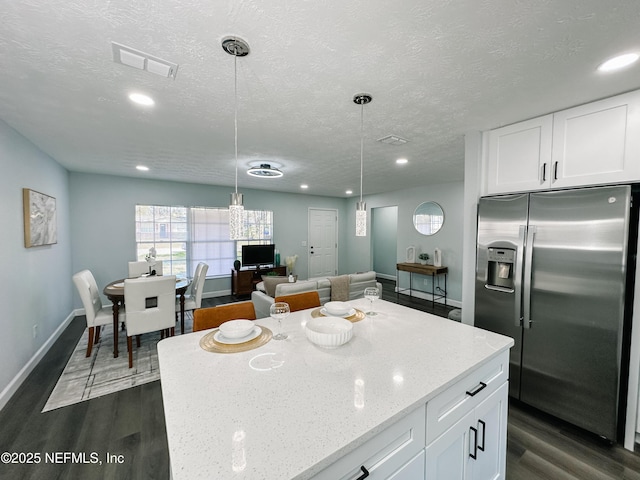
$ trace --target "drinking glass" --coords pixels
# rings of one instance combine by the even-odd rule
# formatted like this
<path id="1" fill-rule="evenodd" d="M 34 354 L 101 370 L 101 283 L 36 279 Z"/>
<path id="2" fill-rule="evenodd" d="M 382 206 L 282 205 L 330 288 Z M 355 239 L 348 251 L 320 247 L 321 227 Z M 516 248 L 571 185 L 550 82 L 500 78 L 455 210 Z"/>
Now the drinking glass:
<path id="1" fill-rule="evenodd" d="M 275 302 L 270 307 L 270 316 L 278 321 L 279 328 L 277 329 L 279 330 L 277 334 L 273 336 L 273 340 L 283 340 L 289 337 L 288 335 L 282 332 L 282 320 L 286 318 L 290 313 L 290 308 L 288 303 L 282 302 Z"/>
<path id="2" fill-rule="evenodd" d="M 379 292 L 378 288 L 374 287 L 367 287 L 364 291 L 364 297 L 370 301 L 371 306 L 371 310 L 369 312 L 365 312 L 367 316 L 373 316 L 377 315 L 377 313 L 373 311 L 373 302 L 379 298 Z"/>

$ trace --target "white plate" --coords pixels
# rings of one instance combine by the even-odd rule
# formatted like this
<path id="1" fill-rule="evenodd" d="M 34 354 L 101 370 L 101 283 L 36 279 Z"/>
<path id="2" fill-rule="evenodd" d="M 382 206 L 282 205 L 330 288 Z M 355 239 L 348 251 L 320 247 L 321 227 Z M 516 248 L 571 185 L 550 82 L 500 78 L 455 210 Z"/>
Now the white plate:
<path id="1" fill-rule="evenodd" d="M 333 316 L 345 318 L 352 316 L 356 314 L 356 309 L 354 308 L 350 308 L 350 309 L 346 314 L 342 315 L 336 315 L 330 314 L 323 306 L 320 311 L 321 314 L 325 316 Z"/>
<path id="2" fill-rule="evenodd" d="M 262 331 L 261 327 L 256 325 L 251 333 L 245 337 L 233 339 L 228 339 L 222 335 L 220 331 L 217 331 L 214 335 L 214 340 L 220 343 L 225 344 L 238 344 L 247 342 L 256 338 L 260 335 Z"/>

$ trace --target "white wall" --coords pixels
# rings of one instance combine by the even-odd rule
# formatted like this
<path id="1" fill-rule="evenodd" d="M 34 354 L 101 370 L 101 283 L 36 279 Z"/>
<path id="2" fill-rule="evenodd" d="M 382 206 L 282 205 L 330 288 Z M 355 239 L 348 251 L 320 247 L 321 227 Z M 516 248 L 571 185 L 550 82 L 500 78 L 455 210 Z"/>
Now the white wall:
<path id="1" fill-rule="evenodd" d="M 17 132 L 0 120 L 0 189 L 1 193 L 0 210 L 2 270 L 0 293 L 1 316 L 0 321 L 0 393 L 0 408 L 2 408 L 48 347 L 46 342 L 52 339 L 59 328 L 63 328 L 72 317 L 72 297 L 70 229 L 68 179 L 67 171 Z M 39 247 L 25 248 L 24 241 L 22 188 L 28 188 L 56 197 L 57 217 L 57 244 Z M 33 337 L 33 325 L 37 325 L 37 337 Z"/>
<path id="2" fill-rule="evenodd" d="M 355 213 L 355 203 L 357 199 L 351 199 L 347 211 L 347 228 L 351 229 L 347 247 L 348 261 L 347 271 L 361 271 L 371 268 L 373 262 L 371 244 L 371 209 L 388 206 L 398 206 L 396 262 L 403 262 L 406 258 L 406 248 L 410 245 L 415 245 L 417 253 L 426 252 L 433 256 L 434 249 L 438 246 L 442 251 L 442 266 L 447 266 L 449 271 L 447 280 L 448 300 L 454 305 L 460 305 L 462 297 L 462 281 L 463 211 L 463 182 L 433 185 L 382 194 L 366 196 L 362 199 L 368 204 L 368 237 L 354 237 Z M 413 214 L 416 207 L 425 201 L 434 201 L 441 205 L 444 211 L 445 219 L 442 229 L 434 235 L 426 236 L 417 232 L 413 225 Z M 402 273 L 400 280 L 401 288 L 408 288 L 408 274 Z M 430 285 L 413 286 L 420 289 L 431 289 Z"/>
<path id="3" fill-rule="evenodd" d="M 372 249 L 373 257 L 372 266 L 376 273 L 384 278 L 395 279 L 396 273 L 397 232 L 398 214 L 398 208 L 394 206 L 371 208 L 372 217 L 371 222 Z"/>

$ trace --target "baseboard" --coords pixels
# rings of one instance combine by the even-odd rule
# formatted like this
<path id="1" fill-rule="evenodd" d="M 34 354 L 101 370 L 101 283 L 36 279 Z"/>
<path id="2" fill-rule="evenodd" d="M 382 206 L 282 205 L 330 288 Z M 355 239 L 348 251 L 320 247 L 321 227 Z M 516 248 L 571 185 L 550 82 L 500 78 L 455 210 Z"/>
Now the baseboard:
<path id="1" fill-rule="evenodd" d="M 432 294 L 415 290 L 412 290 L 412 296 L 422 299 L 432 301 Z M 446 304 L 451 307 L 462 308 L 462 302 L 454 299 L 447 298 Z M 437 298 L 439 296 L 436 296 L 436 300 L 436 304 L 444 304 L 444 298 Z M 400 295 L 404 295 L 408 297 L 408 293 L 400 293 Z M 394 291 L 397 293 L 397 286 Z"/>
<path id="2" fill-rule="evenodd" d="M 2 410 L 25 380 L 31 372 L 38 364 L 51 347 L 76 316 L 85 314 L 83 309 L 81 314 L 79 309 L 71 312 L 53 333 L 49 338 L 38 350 L 11 381 L 0 394 L 0 410 Z"/>
<path id="3" fill-rule="evenodd" d="M 376 277 L 383 278 L 383 279 L 395 281 L 396 280 L 396 276 L 394 275 L 385 274 L 381 273 L 376 273 Z"/>
<path id="4" fill-rule="evenodd" d="M 203 298 L 211 298 L 223 296 L 227 296 L 231 295 L 231 291 L 232 290 L 228 289 L 227 290 L 223 290 L 210 292 L 203 292 Z"/>

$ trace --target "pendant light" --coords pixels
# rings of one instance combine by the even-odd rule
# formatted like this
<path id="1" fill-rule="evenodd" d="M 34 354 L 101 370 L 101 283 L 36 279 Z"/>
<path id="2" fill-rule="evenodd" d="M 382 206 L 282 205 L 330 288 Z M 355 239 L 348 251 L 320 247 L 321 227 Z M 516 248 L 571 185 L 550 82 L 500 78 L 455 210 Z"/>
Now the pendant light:
<path id="1" fill-rule="evenodd" d="M 364 134 L 363 120 L 364 114 L 364 105 L 370 103 L 372 100 L 372 96 L 365 93 L 355 94 L 353 99 L 354 103 L 361 105 L 361 149 L 360 170 L 360 200 L 356 205 L 356 227 L 355 236 L 366 236 L 367 226 L 367 216 L 366 203 L 362 201 L 363 189 L 363 166 Z"/>
<path id="2" fill-rule="evenodd" d="M 230 239 L 235 240 L 244 238 L 244 218 L 243 195 L 238 192 L 238 139 L 237 116 L 237 105 L 238 101 L 237 88 L 237 58 L 248 55 L 249 53 L 249 45 L 243 40 L 236 37 L 228 37 L 222 40 L 222 48 L 229 54 L 234 56 L 234 135 L 235 157 L 235 192 L 231 194 L 231 198 L 229 208 L 229 221 Z"/>

